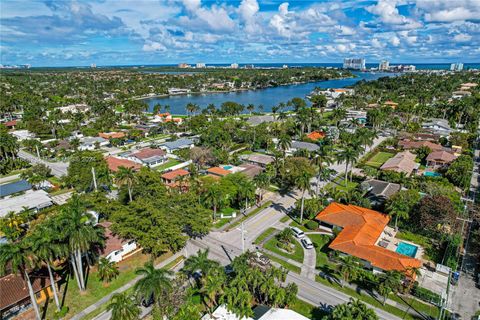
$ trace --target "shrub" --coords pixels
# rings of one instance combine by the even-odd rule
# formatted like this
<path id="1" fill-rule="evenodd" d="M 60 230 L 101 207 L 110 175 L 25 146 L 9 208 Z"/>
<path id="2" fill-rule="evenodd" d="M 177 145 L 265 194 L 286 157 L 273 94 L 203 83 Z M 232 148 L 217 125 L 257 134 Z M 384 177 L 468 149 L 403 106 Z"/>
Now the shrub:
<path id="1" fill-rule="evenodd" d="M 418 283 L 416 283 L 412 290 L 412 295 L 424 301 L 438 305 L 440 304 L 441 300 L 441 296 L 425 288 L 421 287 L 418 286 Z"/>
<path id="2" fill-rule="evenodd" d="M 314 230 L 317 229 L 318 225 L 318 223 L 312 220 L 310 220 L 305 223 L 305 227 L 310 230 Z"/>

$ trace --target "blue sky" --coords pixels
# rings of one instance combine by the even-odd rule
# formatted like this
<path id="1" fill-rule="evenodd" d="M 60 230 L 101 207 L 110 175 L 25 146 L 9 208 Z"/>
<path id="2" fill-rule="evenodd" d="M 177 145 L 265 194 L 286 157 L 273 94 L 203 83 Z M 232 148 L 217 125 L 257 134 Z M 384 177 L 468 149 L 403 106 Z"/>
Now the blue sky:
<path id="1" fill-rule="evenodd" d="M 30 64 L 34 66 L 62 66 L 91 65 L 166 64 L 184 62 L 226 63 L 325 62 L 339 62 L 345 57 L 366 57 L 367 63 L 387 59 L 393 62 L 480 62 L 480 0 L 379 0 L 365 1 L 333 0 L 311 1 L 291 0 L 287 2 L 270 0 L 213 1 L 199 0 L 107 0 L 85 1 L 51 0 L 0 0 L 0 64 Z"/>

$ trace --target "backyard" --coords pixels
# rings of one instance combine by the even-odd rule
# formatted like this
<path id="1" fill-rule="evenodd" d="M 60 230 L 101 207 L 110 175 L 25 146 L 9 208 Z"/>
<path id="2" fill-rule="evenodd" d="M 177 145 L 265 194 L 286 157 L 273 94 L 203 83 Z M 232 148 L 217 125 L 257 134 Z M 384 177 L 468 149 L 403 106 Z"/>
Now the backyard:
<path id="1" fill-rule="evenodd" d="M 380 152 L 375 153 L 373 156 L 368 159 L 365 164 L 371 167 L 376 168 L 380 168 L 386 161 L 394 156 L 392 153 L 379 151 Z"/>

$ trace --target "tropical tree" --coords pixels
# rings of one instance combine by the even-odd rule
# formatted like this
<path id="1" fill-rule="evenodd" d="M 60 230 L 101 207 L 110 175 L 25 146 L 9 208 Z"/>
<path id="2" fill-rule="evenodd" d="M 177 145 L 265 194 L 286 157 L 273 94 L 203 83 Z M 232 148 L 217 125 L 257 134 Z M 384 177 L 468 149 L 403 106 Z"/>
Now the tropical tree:
<path id="1" fill-rule="evenodd" d="M 306 191 L 310 191 L 311 187 L 310 181 L 314 175 L 307 171 L 304 171 L 301 175 L 297 176 L 295 182 L 296 187 L 302 192 L 301 202 L 300 219 L 300 223 L 301 225 L 303 221 L 304 205 L 305 195 Z"/>
<path id="2" fill-rule="evenodd" d="M 327 316 L 322 319 L 327 320 L 338 320 L 351 319 L 374 320 L 379 319 L 374 310 L 368 308 L 366 304 L 357 299 L 351 298 L 349 302 L 335 306 L 331 313 Z"/>
<path id="3" fill-rule="evenodd" d="M 283 134 L 281 134 L 278 141 L 278 144 L 283 153 L 284 158 L 285 156 L 286 150 L 287 150 L 291 147 L 292 141 L 291 136 L 285 133 Z"/>
<path id="4" fill-rule="evenodd" d="M 221 184 L 219 182 L 215 181 L 216 182 L 211 183 L 203 194 L 203 200 L 206 205 L 208 205 L 213 208 L 213 218 L 214 222 L 216 220 L 217 212 L 218 207 L 224 203 L 225 199 L 225 193 L 223 189 Z"/>
<path id="5" fill-rule="evenodd" d="M 356 279 L 357 276 L 359 271 L 360 266 L 360 262 L 358 258 L 351 256 L 347 255 L 349 256 L 345 256 L 341 257 L 339 266 L 338 267 L 338 272 L 340 275 L 342 279 L 342 286 L 343 288 L 344 284 Z"/>
<path id="6" fill-rule="evenodd" d="M 9 241 L 13 242 L 20 238 L 25 232 L 25 228 L 24 226 L 27 221 L 26 217 L 22 214 L 18 214 L 13 211 L 8 212 L 6 216 L 0 219 L 0 230 L 5 236 Z"/>
<path id="7" fill-rule="evenodd" d="M 101 257 L 98 263 L 98 273 L 101 280 L 107 283 L 114 279 L 115 277 L 119 275 L 119 271 L 118 268 L 115 263 L 104 257 Z"/>
<path id="8" fill-rule="evenodd" d="M 123 166 L 120 166 L 115 176 L 116 176 L 116 181 L 119 186 L 124 185 L 128 186 L 127 187 L 128 192 L 129 196 L 129 202 L 133 201 L 132 192 L 132 188 L 134 183 L 136 179 L 136 176 L 132 168 L 127 168 Z"/>
<path id="9" fill-rule="evenodd" d="M 326 167 L 334 162 L 334 156 L 333 151 L 331 146 L 326 144 L 322 144 L 319 149 L 315 152 L 314 157 L 312 161 L 315 166 L 316 166 L 317 170 L 317 176 L 316 189 L 315 193 L 318 197 L 320 188 L 319 189 L 321 178 L 325 175 L 326 171 L 325 172 Z"/>
<path id="10" fill-rule="evenodd" d="M 382 276 L 380 279 L 380 283 L 378 287 L 378 292 L 384 297 L 383 304 L 384 306 L 388 297 L 391 293 L 395 293 L 399 291 L 401 287 L 401 281 L 402 277 L 401 273 L 395 270 L 391 271 L 386 271 Z"/>
<path id="11" fill-rule="evenodd" d="M 254 180 L 253 180 L 256 186 L 260 191 L 260 201 L 263 200 L 263 196 L 266 189 L 270 186 L 271 178 L 269 174 L 265 172 L 263 172 L 254 177 Z"/>
<path id="12" fill-rule="evenodd" d="M 139 318 L 140 314 L 140 310 L 138 304 L 132 296 L 125 292 L 121 293 L 116 293 L 112 296 L 106 310 L 111 311 L 111 320 L 134 320 Z"/>
<path id="13" fill-rule="evenodd" d="M 15 243 L 6 243 L 0 245 L 0 275 L 6 275 L 7 269 L 23 278 L 27 285 L 31 303 L 34 309 L 36 320 L 41 320 L 42 319 L 30 278 L 29 269 L 33 268 L 35 265 L 34 255 L 27 243 L 24 241 L 20 241 Z"/>
<path id="14" fill-rule="evenodd" d="M 205 249 L 204 251 L 198 250 L 196 255 L 192 255 L 185 260 L 183 269 L 182 270 L 187 276 L 191 277 L 197 272 L 201 272 L 202 278 L 198 283 L 201 288 L 205 282 L 205 276 L 208 276 L 211 270 L 219 266 L 218 262 L 208 259 L 209 249 Z"/>
<path id="15" fill-rule="evenodd" d="M 136 269 L 135 273 L 138 275 L 143 276 L 134 286 L 134 290 L 138 300 L 153 298 L 155 302 L 154 307 L 155 311 L 159 313 L 162 317 L 166 314 L 166 310 L 162 310 L 162 300 L 165 300 L 172 291 L 172 278 L 173 272 L 163 268 L 157 269 L 154 266 L 152 261 L 145 263 L 144 267 Z"/>
<path id="16" fill-rule="evenodd" d="M 346 145 L 337 155 L 339 161 L 343 161 L 345 164 L 345 176 L 344 181 L 346 186 L 348 182 L 348 169 L 350 164 L 352 168 L 354 166 L 353 165 L 357 160 L 360 154 L 358 148 L 352 145 Z M 351 167 L 350 170 L 352 169 Z"/>

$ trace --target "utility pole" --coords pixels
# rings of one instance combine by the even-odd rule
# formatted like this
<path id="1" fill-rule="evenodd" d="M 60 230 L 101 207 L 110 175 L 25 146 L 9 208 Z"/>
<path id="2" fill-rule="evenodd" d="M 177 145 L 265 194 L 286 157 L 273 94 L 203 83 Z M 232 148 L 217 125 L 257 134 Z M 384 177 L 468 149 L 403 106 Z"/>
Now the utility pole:
<path id="1" fill-rule="evenodd" d="M 38 145 L 34 146 L 36 147 L 37 156 L 40 160 L 41 158 L 39 151 Z"/>
<path id="2" fill-rule="evenodd" d="M 94 167 L 92 167 L 92 172 L 94 187 L 95 191 L 99 190 L 97 189 L 97 185 L 95 171 Z"/>

